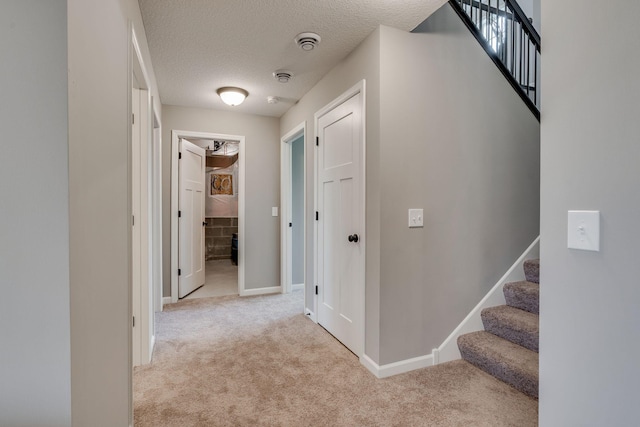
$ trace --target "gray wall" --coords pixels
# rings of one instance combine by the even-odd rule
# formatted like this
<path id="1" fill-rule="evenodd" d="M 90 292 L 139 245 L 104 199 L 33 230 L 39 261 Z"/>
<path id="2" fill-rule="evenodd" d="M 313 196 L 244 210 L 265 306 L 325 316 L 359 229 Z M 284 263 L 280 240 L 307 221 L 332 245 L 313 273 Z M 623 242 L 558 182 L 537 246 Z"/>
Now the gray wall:
<path id="1" fill-rule="evenodd" d="M 291 157 L 292 159 L 292 224 L 292 284 L 298 284 L 304 283 L 304 230 L 303 226 L 304 216 L 304 137 L 302 136 L 291 143 L 292 151 Z"/>
<path id="2" fill-rule="evenodd" d="M 0 118 L 7 142 L 2 163 L 2 227 L 0 240 L 2 283 L 10 293 L 0 307 L 2 326 L 0 424 L 16 426 L 123 426 L 131 423 L 131 347 L 130 342 L 129 229 L 128 140 L 130 123 L 128 93 L 129 23 L 136 29 L 151 82 L 151 93 L 159 100 L 137 0 L 19 1 L 4 2 L 0 23 L 0 51 L 4 60 L 1 73 Z"/>
<path id="3" fill-rule="evenodd" d="M 39 1 L 11 0 L 3 2 L 0 17 L 0 56 L 3 60 L 0 76 L 0 128 L 3 132 L 3 152 L 0 159 L 0 287 L 4 293 L 0 304 L 0 426 L 65 426 L 71 424 L 71 376 L 69 283 L 69 200 L 67 146 L 67 8 L 65 0 Z"/>
<path id="4" fill-rule="evenodd" d="M 162 114 L 163 174 L 163 295 L 167 298 L 171 293 L 170 256 L 171 246 L 171 217 L 170 213 L 171 193 L 171 130 L 177 130 L 229 134 L 245 136 L 245 174 L 246 178 L 245 185 L 245 289 L 280 286 L 280 228 L 279 217 L 271 217 L 271 207 L 280 206 L 280 156 L 279 119 L 269 117 L 214 110 L 164 105 Z"/>
<path id="5" fill-rule="evenodd" d="M 545 93 L 542 109 L 541 253 L 540 372 L 540 426 L 636 426 L 640 417 L 638 401 L 640 339 L 640 266 L 638 253 L 640 206 L 640 143 L 640 85 L 639 28 L 640 3 L 618 0 L 608 1 L 604 9 L 600 3 L 561 0 L 543 4 L 543 82 Z M 567 210 L 597 210 L 601 211 L 601 252 L 589 252 L 567 249 Z"/>
<path id="6" fill-rule="evenodd" d="M 281 118 L 280 127 L 282 137 L 303 121 L 307 124 L 307 136 L 305 141 L 307 181 L 306 185 L 307 199 L 307 236 L 313 236 L 315 219 L 314 214 L 314 178 L 315 146 L 314 113 L 332 101 L 361 80 L 366 78 L 366 143 L 368 148 L 366 162 L 367 173 L 366 208 L 366 227 L 367 239 L 366 258 L 365 353 L 376 361 L 378 352 L 379 308 L 378 293 L 379 271 L 378 267 L 379 257 L 379 187 L 376 180 L 378 167 L 373 167 L 378 163 L 379 129 L 379 111 L 380 107 L 379 96 L 379 29 L 366 39 L 348 56 L 324 77 L 295 105 Z M 313 238 L 307 238 L 306 298 L 305 306 L 313 311 L 313 263 L 314 245 Z"/>
<path id="7" fill-rule="evenodd" d="M 69 90 L 69 164 L 70 222 L 72 423 L 76 426 L 124 426 L 130 422 L 131 348 L 130 232 L 129 138 L 130 129 L 129 100 L 129 24 L 134 26 L 151 81 L 151 93 L 158 102 L 158 95 L 137 0 L 68 0 Z"/>
<path id="8" fill-rule="evenodd" d="M 539 123 L 447 3 L 416 30 L 425 34 L 412 34 L 385 27 L 381 31 L 380 181 L 381 185 L 380 320 L 380 364 L 428 354 L 444 340 L 534 240 L 539 233 Z M 408 229 L 407 208 L 424 208 L 425 228 Z"/>

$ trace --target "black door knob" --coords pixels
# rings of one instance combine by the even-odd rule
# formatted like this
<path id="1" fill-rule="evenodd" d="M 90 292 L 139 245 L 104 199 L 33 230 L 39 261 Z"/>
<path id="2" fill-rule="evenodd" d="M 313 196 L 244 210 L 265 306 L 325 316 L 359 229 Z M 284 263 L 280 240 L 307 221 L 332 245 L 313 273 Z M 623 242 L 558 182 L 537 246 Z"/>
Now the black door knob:
<path id="1" fill-rule="evenodd" d="M 357 234 L 353 234 L 348 236 L 348 241 L 351 242 L 358 242 L 359 240 L 359 236 Z"/>

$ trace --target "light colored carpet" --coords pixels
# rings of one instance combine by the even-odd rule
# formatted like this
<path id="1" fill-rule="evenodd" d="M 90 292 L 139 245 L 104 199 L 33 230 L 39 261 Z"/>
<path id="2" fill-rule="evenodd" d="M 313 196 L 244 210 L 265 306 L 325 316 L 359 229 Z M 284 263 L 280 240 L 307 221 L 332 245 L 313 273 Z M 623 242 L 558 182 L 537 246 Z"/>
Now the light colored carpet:
<path id="1" fill-rule="evenodd" d="M 461 426 L 537 426 L 537 402 L 462 360 L 378 380 L 360 364 L 356 357 L 325 331 L 302 314 L 302 292 L 296 291 L 291 294 L 241 298 L 237 296 L 188 300 L 167 306 L 157 317 L 157 340 L 153 363 L 134 370 L 134 417 L 136 426 Z"/>
<path id="2" fill-rule="evenodd" d="M 238 267 L 231 262 L 231 259 L 224 259 L 222 260 L 211 260 L 205 262 L 205 284 L 201 287 L 185 297 L 184 299 L 191 299 L 233 295 L 238 295 Z"/>

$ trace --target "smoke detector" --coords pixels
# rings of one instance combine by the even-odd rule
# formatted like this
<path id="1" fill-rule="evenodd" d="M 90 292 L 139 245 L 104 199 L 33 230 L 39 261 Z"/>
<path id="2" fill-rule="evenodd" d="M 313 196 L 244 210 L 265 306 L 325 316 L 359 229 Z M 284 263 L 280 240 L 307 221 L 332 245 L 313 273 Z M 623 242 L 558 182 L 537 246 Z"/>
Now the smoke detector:
<path id="1" fill-rule="evenodd" d="M 276 70 L 273 74 L 274 77 L 278 82 L 283 83 L 288 83 L 290 79 L 291 79 L 293 75 L 290 71 L 284 70 Z"/>
<path id="2" fill-rule="evenodd" d="M 296 36 L 295 41 L 298 46 L 305 51 L 310 51 L 316 48 L 320 42 L 321 38 L 318 34 L 310 32 L 304 32 L 306 33 L 301 33 Z"/>

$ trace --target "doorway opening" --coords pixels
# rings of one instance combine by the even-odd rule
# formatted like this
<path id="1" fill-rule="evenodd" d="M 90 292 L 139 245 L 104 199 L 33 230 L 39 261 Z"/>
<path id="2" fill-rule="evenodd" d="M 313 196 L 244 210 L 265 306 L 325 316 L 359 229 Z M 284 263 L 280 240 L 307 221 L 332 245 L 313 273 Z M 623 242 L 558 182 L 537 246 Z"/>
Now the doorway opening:
<path id="1" fill-rule="evenodd" d="M 172 266 L 171 285 L 171 302 L 176 302 L 182 298 L 188 299 L 227 295 L 243 295 L 244 289 L 244 198 L 244 136 L 173 130 L 172 135 L 171 210 L 172 214 L 171 229 L 171 262 Z M 185 216 L 185 200 L 181 194 L 182 185 L 180 181 L 183 154 L 179 148 L 186 142 L 202 150 L 203 158 L 201 185 L 203 189 L 202 212 L 198 218 Z M 181 280 L 186 271 L 182 268 L 188 264 L 194 266 L 192 256 L 199 256 L 204 270 L 203 278 L 188 293 L 181 289 Z M 194 239 L 190 245 L 185 246 L 185 221 L 191 221 Z M 184 248 L 196 248 L 192 250 Z"/>
<path id="2" fill-rule="evenodd" d="M 305 143 L 306 123 L 304 122 L 294 128 L 281 139 L 281 270 L 282 292 L 287 293 L 297 290 L 302 290 L 307 296 L 306 284 L 306 225 L 306 154 Z"/>

